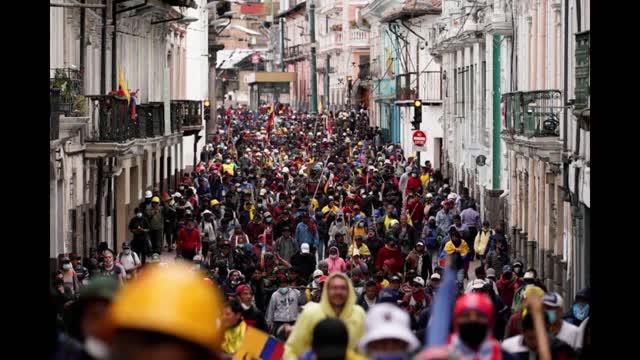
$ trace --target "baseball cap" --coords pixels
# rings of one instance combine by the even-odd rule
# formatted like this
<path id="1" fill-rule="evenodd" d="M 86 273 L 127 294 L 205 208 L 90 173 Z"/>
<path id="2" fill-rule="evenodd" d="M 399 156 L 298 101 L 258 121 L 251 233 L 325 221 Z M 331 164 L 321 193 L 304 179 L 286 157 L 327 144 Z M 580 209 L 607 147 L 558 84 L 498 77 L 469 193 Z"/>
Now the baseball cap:
<path id="1" fill-rule="evenodd" d="M 525 273 L 523 277 L 524 280 L 530 280 L 528 279 L 532 280 L 535 279 L 534 274 L 532 271 L 529 271 Z"/>
<path id="2" fill-rule="evenodd" d="M 542 299 L 544 305 L 550 307 L 556 308 L 564 306 L 563 305 L 563 299 L 558 293 L 554 292 L 549 292 L 544 295 Z"/>
<path id="3" fill-rule="evenodd" d="M 424 246 L 424 242 L 422 241 L 418 241 L 416 244 L 416 246 L 420 245 Z"/>
<path id="4" fill-rule="evenodd" d="M 495 278 L 496 276 L 495 270 L 492 268 L 488 268 L 490 269 L 487 269 L 486 273 L 486 277 L 491 278 Z"/>
<path id="5" fill-rule="evenodd" d="M 259 194 L 261 195 L 259 196 L 264 196 L 267 192 L 267 190 L 263 188 L 264 189 L 261 189 Z"/>
<path id="6" fill-rule="evenodd" d="M 504 265 L 502 269 L 502 271 L 503 273 L 512 272 L 513 270 L 511 266 L 509 265 Z"/>
<path id="7" fill-rule="evenodd" d="M 440 280 L 441 278 L 440 274 L 436 273 L 433 273 L 430 277 L 430 279 L 435 279 Z"/>
<path id="8" fill-rule="evenodd" d="M 313 279 L 314 277 L 314 279 L 319 276 L 323 276 L 324 274 L 322 270 L 318 269 L 317 269 L 313 272 L 312 277 Z"/>
<path id="9" fill-rule="evenodd" d="M 418 277 L 420 276 L 416 277 L 411 281 L 418 284 L 421 286 L 424 286 L 425 284 L 424 278 L 423 280 L 422 277 Z"/>
<path id="10" fill-rule="evenodd" d="M 390 282 L 394 282 L 395 281 L 399 282 L 402 280 L 397 276 L 395 275 L 390 278 Z"/>
<path id="11" fill-rule="evenodd" d="M 308 243 L 303 243 L 301 246 L 301 252 L 304 253 L 308 253 L 310 252 L 310 248 Z"/>
<path id="12" fill-rule="evenodd" d="M 366 353 L 369 343 L 380 340 L 389 339 L 401 340 L 407 343 L 407 352 L 413 352 L 419 347 L 420 342 L 412 332 L 410 326 L 410 319 L 408 313 L 393 304 L 387 303 L 381 303 L 375 305 L 370 308 L 365 319 L 364 326 L 365 331 L 363 336 L 359 342 L 358 347 L 361 352 Z M 386 326 L 379 326 L 384 323 Z"/>

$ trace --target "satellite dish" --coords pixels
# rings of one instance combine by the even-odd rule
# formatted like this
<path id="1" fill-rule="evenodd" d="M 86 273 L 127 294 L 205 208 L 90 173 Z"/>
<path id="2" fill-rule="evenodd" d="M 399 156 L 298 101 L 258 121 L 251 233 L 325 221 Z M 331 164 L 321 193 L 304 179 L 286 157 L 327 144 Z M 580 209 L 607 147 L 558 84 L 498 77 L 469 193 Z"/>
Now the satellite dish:
<path id="1" fill-rule="evenodd" d="M 484 166 L 486 163 L 486 156 L 482 155 L 479 155 L 475 160 L 477 166 Z"/>

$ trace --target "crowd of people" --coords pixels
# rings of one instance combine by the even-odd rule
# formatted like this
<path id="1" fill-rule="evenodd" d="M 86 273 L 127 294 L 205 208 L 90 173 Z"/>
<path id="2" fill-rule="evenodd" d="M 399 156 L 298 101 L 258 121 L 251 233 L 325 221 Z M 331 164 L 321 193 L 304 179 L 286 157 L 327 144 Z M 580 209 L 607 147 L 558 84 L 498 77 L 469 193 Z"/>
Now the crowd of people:
<path id="1" fill-rule="evenodd" d="M 240 349 L 249 325 L 264 331 L 285 342 L 284 359 L 393 358 L 446 358 L 452 354 L 461 359 L 529 359 L 544 353 L 539 344 L 547 344 L 553 359 L 576 359 L 590 347 L 590 290 L 580 291 L 566 313 L 564 299 L 538 279 L 536 270 L 509 256 L 509 240 L 500 226 L 482 218 L 478 206 L 465 187 L 458 194 L 429 160 L 421 164 L 397 144 L 385 143 L 380 129 L 370 127 L 366 110 L 308 115 L 277 104 L 254 112 L 243 109 L 218 109 L 217 118 L 220 130 L 202 150 L 199 164 L 180 179 L 178 188 L 163 193 L 149 189 L 129 223 L 130 236 L 118 253 L 103 243 L 85 259 L 74 253 L 59 256 L 60 270 L 54 274 L 52 291 L 59 329 L 58 358 L 121 358 L 185 359 L 230 357 Z M 449 275 L 456 299 L 446 329 L 447 341 L 441 352 L 418 352 L 427 345 L 430 325 L 436 316 L 434 306 Z M 190 263 L 190 268 L 161 262 L 161 253 L 173 253 L 177 263 Z M 540 339 L 539 324 L 535 320 L 538 313 L 542 314 L 545 340 Z M 211 294 L 210 288 L 218 288 L 220 297 Z"/>

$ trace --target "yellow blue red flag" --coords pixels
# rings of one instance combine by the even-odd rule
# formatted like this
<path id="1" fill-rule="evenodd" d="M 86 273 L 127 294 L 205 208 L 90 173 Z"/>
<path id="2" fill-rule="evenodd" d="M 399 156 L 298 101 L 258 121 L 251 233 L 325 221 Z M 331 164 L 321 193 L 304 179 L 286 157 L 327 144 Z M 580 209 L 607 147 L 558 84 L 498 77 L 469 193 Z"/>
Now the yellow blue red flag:
<path id="1" fill-rule="evenodd" d="M 284 352 L 284 344 L 272 336 L 253 327 L 248 327 L 244 340 L 238 351 L 233 358 L 233 360 L 247 360 L 251 359 L 274 360 L 281 360 Z"/>

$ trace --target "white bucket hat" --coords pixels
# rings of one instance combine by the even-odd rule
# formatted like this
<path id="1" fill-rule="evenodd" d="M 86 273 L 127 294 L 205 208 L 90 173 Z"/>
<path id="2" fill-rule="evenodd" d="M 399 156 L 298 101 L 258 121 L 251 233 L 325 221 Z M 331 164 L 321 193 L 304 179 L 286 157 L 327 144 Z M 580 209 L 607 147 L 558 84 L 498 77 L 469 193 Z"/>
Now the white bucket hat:
<path id="1" fill-rule="evenodd" d="M 365 319 L 364 325 L 365 331 L 364 336 L 359 340 L 358 348 L 362 353 L 366 353 L 368 344 L 374 341 L 386 339 L 395 339 L 403 341 L 407 343 L 407 352 L 413 352 L 420 346 L 420 342 L 412 332 L 410 326 L 410 319 L 408 313 L 394 305 L 389 303 L 382 303 L 374 305 L 370 308 Z M 386 324 L 381 327 L 380 324 Z"/>

